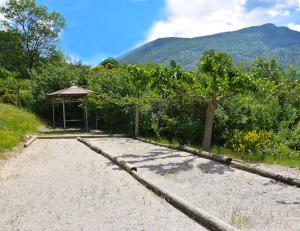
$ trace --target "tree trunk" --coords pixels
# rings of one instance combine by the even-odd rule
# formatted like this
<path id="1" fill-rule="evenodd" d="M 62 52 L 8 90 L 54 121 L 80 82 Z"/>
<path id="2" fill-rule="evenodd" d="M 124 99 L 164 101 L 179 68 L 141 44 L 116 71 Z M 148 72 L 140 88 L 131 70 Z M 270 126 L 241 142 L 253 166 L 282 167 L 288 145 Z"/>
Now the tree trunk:
<path id="1" fill-rule="evenodd" d="M 212 133 L 214 116 L 215 111 L 216 107 L 217 109 L 218 103 L 216 100 L 213 100 L 208 103 L 206 119 L 204 135 L 202 146 L 203 146 L 203 150 L 208 151 L 210 150 L 211 144 Z"/>
<path id="2" fill-rule="evenodd" d="M 138 137 L 139 135 L 139 113 L 140 113 L 139 109 L 139 105 L 138 102 L 135 106 L 135 137 Z"/>
<path id="3" fill-rule="evenodd" d="M 32 71 L 36 61 L 35 58 L 36 60 L 36 54 L 34 53 L 31 52 L 34 52 L 36 51 L 32 51 L 30 52 L 33 54 L 31 54 L 29 58 L 28 67 L 30 74 L 31 75 L 32 75 Z"/>

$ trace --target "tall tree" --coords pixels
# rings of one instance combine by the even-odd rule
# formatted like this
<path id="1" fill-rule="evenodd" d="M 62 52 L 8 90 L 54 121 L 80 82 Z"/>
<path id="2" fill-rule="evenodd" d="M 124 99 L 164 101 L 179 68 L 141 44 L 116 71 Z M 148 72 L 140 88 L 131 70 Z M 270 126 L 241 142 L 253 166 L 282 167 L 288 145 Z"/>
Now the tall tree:
<path id="1" fill-rule="evenodd" d="M 131 89 L 130 95 L 128 95 L 125 97 L 128 102 L 134 105 L 135 111 L 135 137 L 139 137 L 140 112 L 140 108 L 143 104 L 148 102 L 151 98 L 151 89 L 152 81 L 149 69 L 152 69 L 146 65 L 130 65 L 126 68 L 128 68 L 128 74 L 126 75 L 126 79 L 128 82 Z"/>
<path id="2" fill-rule="evenodd" d="M 108 102 L 119 106 L 134 107 L 134 133 L 135 137 L 139 137 L 140 116 L 140 112 L 141 106 L 146 104 L 155 99 L 157 94 L 152 90 L 153 82 L 154 82 L 153 78 L 152 70 L 154 69 L 154 65 L 150 64 L 132 64 L 120 66 L 115 69 L 97 68 L 97 67 L 93 69 L 93 72 L 101 74 L 106 77 L 102 79 L 100 84 L 99 82 L 99 78 L 91 78 L 88 83 L 93 86 L 91 89 L 95 92 L 94 97 L 93 102 L 98 108 L 102 102 Z"/>
<path id="3" fill-rule="evenodd" d="M 263 79 L 267 79 L 276 83 L 280 82 L 285 74 L 284 73 L 283 69 L 278 62 L 274 59 L 267 59 L 260 57 L 259 57 L 255 59 L 250 70 L 255 77 L 258 78 Z"/>
<path id="4" fill-rule="evenodd" d="M 56 42 L 59 35 L 65 24 L 65 20 L 61 14 L 55 11 L 49 12 L 46 6 L 41 5 L 37 5 L 35 0 L 8 0 L 6 5 L 0 9 L 0 12 L 4 14 L 5 19 L 3 22 L 4 27 L 8 30 L 18 33 L 22 36 L 22 44 L 25 51 L 25 55 L 26 65 L 30 73 L 31 73 L 34 66 L 38 61 L 40 57 L 47 57 L 56 49 Z"/>
<path id="5" fill-rule="evenodd" d="M 107 69 L 114 69 L 119 67 L 119 62 L 115 59 L 110 57 L 102 61 L 99 65 Z"/>
<path id="6" fill-rule="evenodd" d="M 9 71 L 0 67 L 0 90 L 0 96 L 4 96 L 2 94 L 6 95 L 6 92 L 9 92 L 10 95 L 15 97 L 16 101 L 17 102 L 15 102 L 17 106 L 21 106 L 20 91 L 21 88 L 27 84 L 26 81 L 18 78 L 18 73 Z M 13 102 L 8 102 L 11 103 L 15 103 Z M 3 89 L 3 93 L 2 91 Z"/>
<path id="7" fill-rule="evenodd" d="M 24 50 L 22 46 L 22 38 L 19 33 L 17 33 L 9 31 L 0 31 L 0 65 L 6 68 L 7 70 L 16 72 L 23 73 L 23 62 Z"/>
<path id="8" fill-rule="evenodd" d="M 252 81 L 253 79 L 247 74 L 239 70 L 233 66 L 231 57 L 227 54 L 223 52 L 217 52 L 213 50 L 207 50 L 200 59 L 198 66 L 199 68 L 198 72 L 187 72 L 185 78 L 181 81 L 180 88 L 183 87 L 182 94 L 190 98 L 207 103 L 207 109 L 205 127 L 204 135 L 202 144 L 204 150 L 209 150 L 211 146 L 211 141 L 215 111 L 220 103 L 226 98 L 243 91 L 253 86 Z"/>

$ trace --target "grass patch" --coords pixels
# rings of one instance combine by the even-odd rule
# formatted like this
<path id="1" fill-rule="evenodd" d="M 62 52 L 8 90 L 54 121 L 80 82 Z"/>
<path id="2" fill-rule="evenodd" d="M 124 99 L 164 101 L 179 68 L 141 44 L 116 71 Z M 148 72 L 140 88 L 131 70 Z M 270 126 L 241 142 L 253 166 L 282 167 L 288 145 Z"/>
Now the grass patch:
<path id="1" fill-rule="evenodd" d="M 145 139 L 154 141 L 162 144 L 166 144 L 171 146 L 174 147 L 178 146 L 180 144 L 175 140 L 173 140 L 171 141 L 165 138 L 162 138 L 164 137 L 157 139 L 159 138 L 149 137 L 144 137 Z"/>
<path id="2" fill-rule="evenodd" d="M 256 162 L 263 162 L 264 160 L 264 156 L 261 155 L 256 153 L 238 152 L 225 147 L 214 145 L 213 147 L 212 145 L 211 151 L 215 153 L 218 153 L 235 158 L 255 163 Z"/>
<path id="3" fill-rule="evenodd" d="M 42 124 L 41 120 L 33 114 L 29 112 L 11 105 L 3 104 L 0 103 L 0 157 L 3 157 L 3 153 L 4 151 L 12 148 L 22 141 L 25 141 L 26 134 L 31 133 L 37 133 L 37 128 L 41 126 Z"/>
<path id="4" fill-rule="evenodd" d="M 228 156 L 237 159 L 243 160 L 252 163 L 257 163 L 276 164 L 291 167 L 295 167 L 300 169 L 300 158 L 294 157 L 294 158 L 282 156 L 278 157 L 270 154 L 266 154 L 262 155 L 257 153 L 239 152 L 234 151 L 228 148 L 221 146 L 213 145 L 211 149 L 211 152 L 220 154 Z M 175 140 L 171 141 L 167 139 L 163 138 L 157 139 L 158 138 L 149 137 L 145 137 L 145 139 L 147 139 L 161 143 L 170 145 L 174 147 L 178 146 L 180 144 Z M 202 149 L 201 145 L 197 145 L 185 144 L 185 146 L 194 148 L 199 150 L 203 150 Z"/>
<path id="5" fill-rule="evenodd" d="M 296 157 L 276 156 L 269 154 L 268 153 L 263 155 L 256 153 L 250 152 L 252 153 L 244 152 L 240 152 L 232 151 L 232 150 L 225 147 L 214 145 L 211 149 L 211 151 L 215 153 L 219 153 L 227 156 L 253 163 L 257 163 L 276 164 L 291 167 L 293 167 L 300 168 L 300 159 Z"/>

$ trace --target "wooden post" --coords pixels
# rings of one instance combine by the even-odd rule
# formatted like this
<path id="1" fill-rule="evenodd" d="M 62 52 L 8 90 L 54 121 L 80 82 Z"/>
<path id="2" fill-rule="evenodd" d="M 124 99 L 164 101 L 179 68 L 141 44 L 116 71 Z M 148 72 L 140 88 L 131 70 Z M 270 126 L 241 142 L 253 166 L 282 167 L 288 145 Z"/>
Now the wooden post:
<path id="1" fill-rule="evenodd" d="M 85 122 L 86 132 L 88 132 L 88 116 L 87 105 L 87 101 L 85 97 L 84 101 L 85 107 Z"/>
<path id="2" fill-rule="evenodd" d="M 55 130 L 55 111 L 54 100 L 52 97 L 52 109 L 53 115 L 52 113 L 53 119 L 53 127 Z"/>
<path id="3" fill-rule="evenodd" d="M 96 122 L 95 126 L 97 131 L 98 127 L 98 114 L 96 109 L 95 115 L 96 119 L 95 123 Z"/>
<path id="4" fill-rule="evenodd" d="M 213 126 L 213 123 L 215 111 L 218 105 L 218 101 L 214 100 L 208 103 L 206 119 L 204 135 L 202 146 L 203 150 L 205 151 L 209 151 L 211 146 L 211 142 Z"/>
<path id="5" fill-rule="evenodd" d="M 64 127 L 64 131 L 66 131 L 66 121 L 65 108 L 65 99 L 63 99 L 63 119 Z"/>
<path id="6" fill-rule="evenodd" d="M 139 109 L 139 105 L 140 104 L 136 103 L 135 108 L 135 136 L 136 138 L 139 137 L 139 113 L 140 113 Z"/>

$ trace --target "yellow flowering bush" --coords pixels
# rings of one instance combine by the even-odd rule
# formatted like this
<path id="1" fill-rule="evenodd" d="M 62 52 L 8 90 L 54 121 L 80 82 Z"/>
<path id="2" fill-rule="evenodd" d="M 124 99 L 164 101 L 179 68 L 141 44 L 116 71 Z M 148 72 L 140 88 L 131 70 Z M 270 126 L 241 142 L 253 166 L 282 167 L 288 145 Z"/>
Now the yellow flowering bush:
<path id="1" fill-rule="evenodd" d="M 254 130 L 250 131 L 246 131 L 235 130 L 230 142 L 230 145 L 233 150 L 240 152 L 259 152 L 264 153 L 272 144 L 272 132 L 263 130 L 261 131 Z"/>

